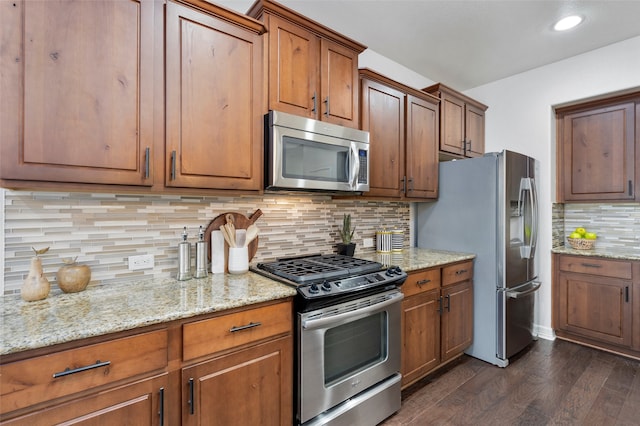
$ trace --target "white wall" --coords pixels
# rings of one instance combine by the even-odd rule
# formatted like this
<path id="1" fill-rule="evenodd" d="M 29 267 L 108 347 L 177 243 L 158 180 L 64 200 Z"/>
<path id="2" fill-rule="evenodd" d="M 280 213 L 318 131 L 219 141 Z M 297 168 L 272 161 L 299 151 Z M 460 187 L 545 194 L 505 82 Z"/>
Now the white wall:
<path id="1" fill-rule="evenodd" d="M 368 68 L 384 76 L 392 79 L 408 86 L 419 90 L 435 83 L 435 82 L 369 49 L 367 49 L 358 56 L 359 68 Z"/>
<path id="2" fill-rule="evenodd" d="M 541 197 L 541 236 L 539 247 L 541 258 L 539 265 L 543 286 L 539 294 L 535 321 L 542 334 L 551 336 L 551 210 L 555 197 L 555 135 L 554 106 L 590 97 L 640 86 L 640 36 L 552 64 L 469 90 L 465 93 L 489 106 L 486 116 L 486 152 L 497 151 L 505 148 L 529 155 L 539 160 L 539 171 L 538 186 Z"/>

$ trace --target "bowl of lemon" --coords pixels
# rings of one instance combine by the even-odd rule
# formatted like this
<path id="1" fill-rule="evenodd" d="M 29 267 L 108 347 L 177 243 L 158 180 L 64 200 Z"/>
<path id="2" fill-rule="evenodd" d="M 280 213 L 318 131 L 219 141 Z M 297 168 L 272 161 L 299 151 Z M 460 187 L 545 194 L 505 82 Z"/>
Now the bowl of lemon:
<path id="1" fill-rule="evenodd" d="M 569 235 L 567 239 L 571 247 L 578 250 L 588 250 L 593 249 L 596 241 L 597 237 L 596 233 L 589 232 L 583 227 L 578 227 Z"/>

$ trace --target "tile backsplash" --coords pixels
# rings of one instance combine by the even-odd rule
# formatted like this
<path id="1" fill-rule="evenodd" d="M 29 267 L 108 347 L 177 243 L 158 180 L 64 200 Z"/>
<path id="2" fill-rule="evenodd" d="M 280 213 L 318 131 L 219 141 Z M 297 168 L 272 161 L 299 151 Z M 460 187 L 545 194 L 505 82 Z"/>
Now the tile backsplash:
<path id="1" fill-rule="evenodd" d="M 591 232 L 595 232 L 598 236 L 596 244 L 600 248 L 616 248 L 636 250 L 640 251 L 640 204 L 634 203 L 606 204 L 598 203 L 587 203 L 583 204 L 554 204 L 553 209 L 553 246 L 564 245 L 567 236 L 577 227 L 584 227 Z M 561 230 L 562 234 L 557 235 Z"/>
<path id="2" fill-rule="evenodd" d="M 219 214 L 231 211 L 249 216 L 259 207 L 264 215 L 255 223 L 261 229 L 258 251 L 253 261 L 268 260 L 283 256 L 334 252 L 339 236 L 343 213 L 350 213 L 356 227 L 354 241 L 358 244 L 356 254 L 375 251 L 375 247 L 362 248 L 363 238 L 374 238 L 376 231 L 382 227 L 397 227 L 404 230 L 405 246 L 409 246 L 410 202 L 384 202 L 334 199 L 325 195 L 266 194 L 261 196 L 217 197 L 67 193 L 11 191 L 5 192 L 5 239 L 4 294 L 18 292 L 28 272 L 32 249 L 51 248 L 42 258 L 44 273 L 55 288 L 55 273 L 65 257 L 78 257 L 78 262 L 91 265 L 92 277 L 90 285 L 103 284 L 146 276 L 159 278 L 175 276 L 178 264 L 178 245 L 183 228 L 187 226 L 190 242 L 196 242 L 199 225 L 206 227 Z M 155 257 L 155 269 L 128 271 L 128 256 L 152 253 Z"/>

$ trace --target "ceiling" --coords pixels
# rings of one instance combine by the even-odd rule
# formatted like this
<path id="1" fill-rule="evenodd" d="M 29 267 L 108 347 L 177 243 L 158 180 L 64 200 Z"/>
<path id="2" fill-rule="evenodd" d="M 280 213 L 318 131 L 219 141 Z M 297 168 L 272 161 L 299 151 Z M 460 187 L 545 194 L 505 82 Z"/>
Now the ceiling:
<path id="1" fill-rule="evenodd" d="M 640 0 L 439 0 L 278 0 L 284 5 L 367 46 L 372 50 L 431 80 L 444 83 L 460 90 L 465 90 L 640 35 Z M 576 28 L 563 33 L 552 31 L 555 20 L 570 14 L 581 14 L 586 20 Z M 237 0 L 209 0 L 244 13 L 254 1 Z"/>

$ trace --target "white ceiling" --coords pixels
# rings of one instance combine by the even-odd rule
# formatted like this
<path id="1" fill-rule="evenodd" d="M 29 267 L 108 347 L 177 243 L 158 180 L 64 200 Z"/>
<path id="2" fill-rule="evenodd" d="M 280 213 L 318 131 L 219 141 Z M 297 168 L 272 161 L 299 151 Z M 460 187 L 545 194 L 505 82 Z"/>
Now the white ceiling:
<path id="1" fill-rule="evenodd" d="M 398 63 L 433 81 L 441 82 L 461 90 L 465 90 L 633 37 L 640 36 L 640 0 L 368 0 L 279 0 L 282 4 L 369 47 L 373 51 Z M 570 14 L 580 14 L 586 19 L 578 28 L 562 33 L 553 32 L 552 27 L 556 20 Z M 245 13 L 253 2 L 248 0 L 208 0 Z M 640 55 L 640 52 L 629 52 L 630 55 Z"/>

